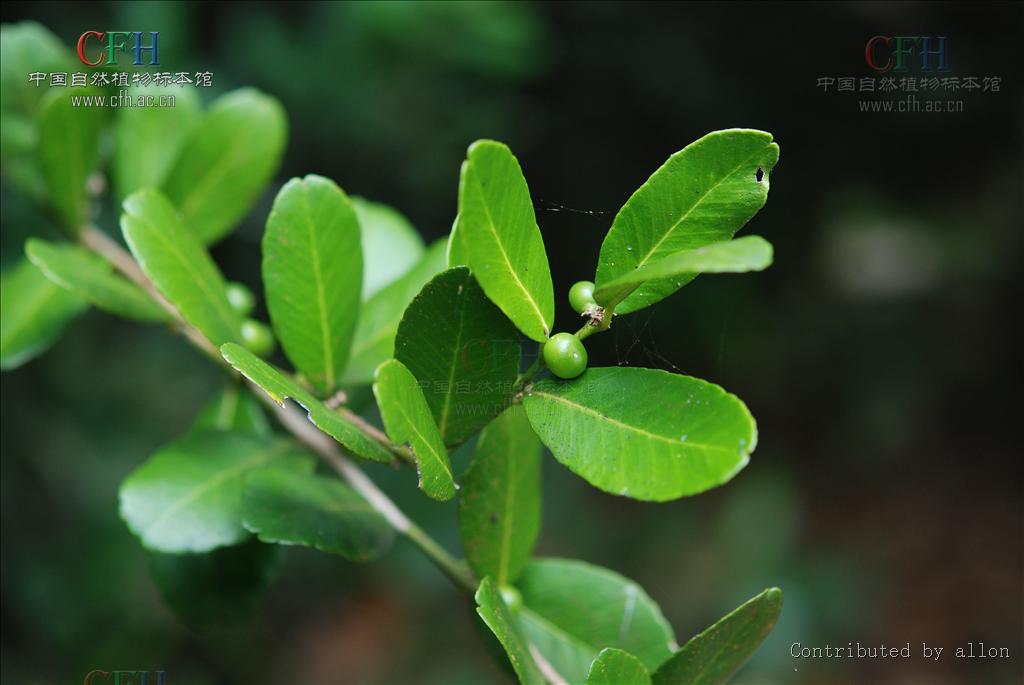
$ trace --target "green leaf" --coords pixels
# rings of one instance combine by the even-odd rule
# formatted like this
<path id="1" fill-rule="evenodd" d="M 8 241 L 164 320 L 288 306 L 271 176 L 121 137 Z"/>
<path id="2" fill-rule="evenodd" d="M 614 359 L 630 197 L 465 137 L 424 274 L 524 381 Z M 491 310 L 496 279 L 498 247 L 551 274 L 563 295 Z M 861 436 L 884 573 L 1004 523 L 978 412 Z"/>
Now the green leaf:
<path id="1" fill-rule="evenodd" d="M 66 324 L 83 312 L 87 307 L 85 302 L 47 279 L 36 266 L 24 259 L 19 264 L 4 273 L 0 279 L 0 310 L 0 369 L 12 370 L 42 353 L 59 338 Z"/>
<path id="2" fill-rule="evenodd" d="M 458 266 L 468 266 L 469 259 L 462 234 L 459 230 L 459 219 L 457 215 L 452 226 L 448 241 L 447 251 L 446 256 L 448 269 Z"/>
<path id="3" fill-rule="evenodd" d="M 241 339 L 241 317 L 230 305 L 226 292 L 226 282 L 205 248 L 181 220 L 173 207 L 163 195 L 153 189 L 144 189 L 135 193 L 124 201 L 121 227 L 128 246 L 143 270 L 150 278 L 163 296 L 174 306 L 186 321 L 197 328 L 215 345 Z"/>
<path id="4" fill-rule="evenodd" d="M 394 356 L 410 370 L 419 382 L 445 444 L 459 444 L 504 410 L 511 403 L 513 386 L 519 371 L 520 347 L 518 331 L 498 309 L 488 300 L 467 267 L 459 267 L 441 273 L 429 282 L 406 309 L 396 334 Z"/>
<path id="5" fill-rule="evenodd" d="M 744 404 L 735 396 L 706 381 L 658 370 L 624 367 L 590 369 L 573 381 L 546 379 L 534 384 L 523 402 L 534 430 L 556 459 L 600 490 L 641 500 L 664 501 L 692 495 L 725 483 L 746 465 L 758 439 L 755 422 Z"/>
<path id="6" fill-rule="evenodd" d="M 278 193 L 268 219 L 263 241 L 262 272 L 267 304 L 274 330 L 286 355 L 300 373 L 323 395 L 330 394 L 344 371 L 360 307 L 360 291 L 363 271 L 359 223 L 351 203 L 343 191 L 329 179 L 309 174 L 303 179 L 293 178 Z"/>
<path id="7" fill-rule="evenodd" d="M 372 202 L 357 196 L 351 197 L 360 224 L 364 267 L 363 272 L 362 297 L 365 301 L 414 267 L 422 257 L 425 249 L 423 241 L 406 217 L 396 210 L 384 204 Z"/>
<path id="8" fill-rule="evenodd" d="M 772 245 L 759 236 L 746 236 L 735 240 L 712 243 L 695 249 L 683 250 L 648 263 L 632 272 L 610 281 L 595 291 L 594 296 L 597 303 L 607 308 L 616 306 L 639 287 L 648 282 L 668 278 L 678 278 L 680 284 L 691 276 L 702 273 L 738 273 L 763 270 L 772 264 L 773 252 Z"/>
<path id="9" fill-rule="evenodd" d="M 410 271 L 374 295 L 362 306 L 357 324 L 349 361 L 343 381 L 352 384 L 367 384 L 372 381 L 376 368 L 383 362 L 393 357 L 396 333 L 404 311 L 409 304 L 431 278 L 445 268 L 445 240 L 438 240 L 429 247 L 421 260 Z"/>
<path id="10" fill-rule="evenodd" d="M 782 590 L 772 587 L 754 597 L 701 633 L 690 640 L 654 673 L 653 682 L 659 685 L 720 685 L 725 683 L 753 654 L 772 630 L 780 615 L 782 606 Z"/>
<path id="11" fill-rule="evenodd" d="M 52 282 L 98 307 L 117 315 L 145 322 L 164 322 L 170 319 L 168 313 L 158 305 L 139 287 L 114 272 L 112 266 L 102 258 L 74 244 L 59 244 L 31 238 L 26 244 L 26 253 L 29 259 Z"/>
<path id="12" fill-rule="evenodd" d="M 322 403 L 310 392 L 283 373 L 238 344 L 230 343 L 221 347 L 221 353 L 225 360 L 251 381 L 260 387 L 276 402 L 282 406 L 287 399 L 291 398 L 305 409 L 311 422 L 356 455 L 369 460 L 384 463 L 394 462 L 393 454 L 384 446 L 369 437 L 339 414 Z"/>
<path id="13" fill-rule="evenodd" d="M 779 149 L 767 132 L 743 129 L 711 132 L 675 154 L 637 189 L 617 214 L 601 248 L 595 283 L 599 290 L 614 280 L 663 257 L 678 252 L 729 239 L 765 204 L 769 188 L 769 173 L 778 160 Z M 616 312 L 624 314 L 653 304 L 676 291 L 696 275 L 690 274 L 645 283 L 618 306 Z M 763 174 L 758 181 L 758 168 Z"/>
<path id="14" fill-rule="evenodd" d="M 591 666 L 589 673 L 586 680 L 586 685 L 651 685 L 651 680 L 650 674 L 642 662 L 630 653 L 614 648 L 607 648 L 602 650 Z"/>
<path id="15" fill-rule="evenodd" d="M 539 533 L 541 517 L 541 475 L 540 468 L 541 446 L 520 406 L 513 405 L 484 429 L 476 446 L 472 461 L 464 477 L 459 498 L 459 519 L 460 533 L 468 562 L 479 577 L 492 576 L 501 587 L 515 581 L 529 560 Z"/>
<path id="16" fill-rule="evenodd" d="M 675 646 L 673 632 L 655 602 L 634 582 L 609 570 L 577 561 L 557 559 L 531 561 L 518 582 L 524 603 L 517 616 L 524 635 L 567 682 L 580 684 L 586 680 L 592 663 L 603 648 L 614 647 L 633 653 L 651 671 L 670 656 Z"/>
<path id="17" fill-rule="evenodd" d="M 137 190 L 148 187 L 158 188 L 163 184 L 182 149 L 189 134 L 201 117 L 201 103 L 195 89 L 152 85 L 131 88 L 131 97 L 174 97 L 174 107 L 125 107 L 117 110 L 112 165 L 113 184 L 118 198 L 124 198 Z"/>
<path id="18" fill-rule="evenodd" d="M 258 400 L 249 393 L 240 388 L 238 384 L 232 383 L 226 386 L 222 392 L 207 403 L 193 422 L 190 429 L 194 431 L 210 430 L 211 429 L 240 432 L 268 438 L 272 432 L 266 416 Z"/>
<path id="19" fill-rule="evenodd" d="M 546 681 L 531 655 L 527 644 L 511 611 L 505 603 L 497 586 L 490 577 L 485 577 L 481 582 L 475 595 L 477 606 L 477 612 L 502 645 L 520 683 L 524 685 L 546 685 Z"/>
<path id="20" fill-rule="evenodd" d="M 120 511 L 122 517 L 147 549 L 171 553 L 204 552 L 215 548 L 239 543 L 249 535 L 241 522 L 241 499 L 244 478 L 251 470 L 269 467 L 310 471 L 313 467 L 312 457 L 296 449 L 291 441 L 270 441 L 247 434 L 217 431 L 190 434 L 161 449 L 126 478 L 120 487 Z"/>
<path id="21" fill-rule="evenodd" d="M 166 554 L 155 552 L 150 553 L 150 567 L 153 578 L 164 600 L 184 624 L 195 629 L 211 626 L 231 626 L 249 619 L 256 611 L 263 593 L 275 574 L 281 557 L 280 548 L 251 539 L 239 545 L 215 549 L 204 554 Z"/>
<path id="22" fill-rule="evenodd" d="M 205 117 L 192 129 L 163 186 L 167 196 L 179 210 L 186 225 L 205 243 L 212 243 L 227 235 L 243 217 L 271 179 L 279 164 L 287 138 L 287 123 L 285 113 L 277 100 L 254 89 L 245 88 L 223 95 L 213 103 Z"/>
<path id="23" fill-rule="evenodd" d="M 289 545 L 302 545 L 342 556 L 353 561 L 364 562 L 378 558 L 390 548 L 395 534 L 387 521 L 350 487 L 335 478 L 276 470 L 266 470 L 250 474 L 246 480 L 243 498 L 243 520 L 245 527 L 265 542 Z"/>
<path id="24" fill-rule="evenodd" d="M 469 258 L 469 264 L 484 291 L 525 335 L 536 341 L 543 341 L 549 336 L 554 316 L 553 286 L 543 240 L 537 224 L 529 191 L 518 162 L 507 146 L 494 141 L 483 140 L 473 143 L 469 148 L 460 176 L 458 230 Z"/>
<path id="25" fill-rule="evenodd" d="M 456 489 L 447 452 L 425 399 L 416 379 L 402 363 L 395 359 L 382 363 L 376 373 L 373 389 L 387 434 L 395 444 L 406 444 L 411 448 L 417 467 L 420 489 L 433 499 L 444 501 L 453 498 Z"/>
<path id="26" fill-rule="evenodd" d="M 39 133 L 36 118 L 40 99 L 51 92 L 45 81 L 38 87 L 28 79 L 31 73 L 73 72 L 71 52 L 46 28 L 32 21 L 25 21 L 15 24 L 3 24 L 0 28 L 0 164 L 5 178 L 11 181 L 31 198 L 40 201 L 47 193 L 38 155 Z"/>
<path id="27" fill-rule="evenodd" d="M 62 41 L 44 26 L 33 21 L 24 21 L 14 24 L 5 23 L 0 27 L 0 104 L 5 118 L 12 114 L 31 116 L 35 113 L 40 101 L 50 91 L 47 80 L 38 87 L 29 80 L 29 75 L 35 72 L 45 73 L 67 71 L 73 66 L 71 53 Z"/>
<path id="28" fill-rule="evenodd" d="M 84 91 L 56 88 L 43 99 L 37 117 L 39 136 L 39 156 L 49 198 L 70 233 L 76 234 L 88 218 L 88 198 L 86 182 L 97 164 L 104 109 L 99 107 L 72 107 L 72 98 L 95 95 L 91 90 Z"/>

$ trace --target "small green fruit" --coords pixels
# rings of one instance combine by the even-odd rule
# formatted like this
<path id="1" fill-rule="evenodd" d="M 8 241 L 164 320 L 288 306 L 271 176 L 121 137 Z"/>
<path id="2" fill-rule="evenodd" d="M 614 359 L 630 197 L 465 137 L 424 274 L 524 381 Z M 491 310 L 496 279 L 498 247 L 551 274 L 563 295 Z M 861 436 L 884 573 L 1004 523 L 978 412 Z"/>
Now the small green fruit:
<path id="1" fill-rule="evenodd" d="M 232 308 L 242 316 L 249 316 L 253 311 L 255 304 L 255 298 L 252 292 L 243 284 L 236 282 L 228 282 L 226 290 L 227 298 Z"/>
<path id="2" fill-rule="evenodd" d="M 589 308 L 596 307 L 596 303 L 594 299 L 594 283 L 589 281 L 580 281 L 571 286 L 569 293 L 569 301 L 573 310 L 580 314 L 585 313 Z"/>
<path id="3" fill-rule="evenodd" d="M 581 341 L 574 335 L 563 331 L 553 336 L 543 346 L 543 356 L 545 363 L 556 376 L 565 379 L 571 379 L 577 377 L 586 369 L 588 360 L 586 349 Z"/>
<path id="4" fill-rule="evenodd" d="M 245 319 L 242 324 L 241 328 L 242 340 L 243 344 L 249 351 L 258 356 L 263 357 L 270 355 L 273 351 L 275 347 L 275 341 L 272 333 L 268 326 L 254 319 Z"/>
<path id="5" fill-rule="evenodd" d="M 511 612 L 515 613 L 521 608 L 523 603 L 521 593 L 514 587 L 506 585 L 500 587 L 500 593 L 505 603 Z"/>

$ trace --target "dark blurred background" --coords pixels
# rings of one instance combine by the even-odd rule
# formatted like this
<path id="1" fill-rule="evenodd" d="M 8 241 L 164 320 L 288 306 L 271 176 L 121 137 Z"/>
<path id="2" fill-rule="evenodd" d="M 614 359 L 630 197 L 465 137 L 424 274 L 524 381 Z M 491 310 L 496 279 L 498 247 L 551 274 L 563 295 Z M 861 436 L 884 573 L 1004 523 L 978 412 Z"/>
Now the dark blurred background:
<path id="1" fill-rule="evenodd" d="M 227 275 L 258 289 L 261 224 L 280 182 L 311 171 L 332 177 L 346 190 L 399 207 L 429 240 L 447 233 L 455 213 L 459 165 L 471 140 L 490 136 L 509 143 L 525 168 L 559 292 L 593 274 L 600 243 L 618 207 L 670 154 L 712 129 L 750 127 L 772 131 L 782 150 L 767 204 L 746 229 L 775 243 L 776 264 L 762 275 L 702 277 L 657 307 L 617 320 L 611 333 L 588 340 L 592 364 L 665 367 L 718 382 L 745 399 L 759 422 L 760 444 L 748 467 L 723 488 L 667 505 L 637 503 L 600 493 L 548 458 L 545 469 L 545 522 L 538 552 L 599 563 L 637 579 L 659 603 L 683 640 L 761 589 L 779 584 L 787 598 L 781 624 L 736 681 L 740 683 L 1019 683 L 1024 681 L 1024 520 L 1019 426 L 1024 92 L 1020 78 L 1024 15 L 1021 4 L 873 4 L 463 3 L 305 4 L 11 3 L 3 4 L 3 22 L 37 19 L 71 48 L 82 31 L 129 27 L 160 31 L 161 59 L 171 70 L 213 70 L 212 96 L 249 84 L 281 98 L 290 119 L 290 142 L 279 176 L 240 229 L 214 251 Z M 458 593 L 405 542 L 376 565 L 359 566 L 305 549 L 290 549 L 252 617 L 219 626 L 188 626 L 166 608 L 149 571 L 154 563 L 117 516 L 117 484 L 158 446 L 180 434 L 220 384 L 219 372 L 175 337 L 93 312 L 78 321 L 47 355 L 2 379 L 2 678 L 5 683 L 78 683 L 92 668 L 165 670 L 171 683 L 500 683 Z M 874 35 L 947 36 L 952 76 L 1001 76 L 1000 92 L 964 92 L 961 113 L 860 113 L 856 94 L 821 91 L 819 77 L 865 76 L 864 43 Z M 454 507 L 428 502 L 405 479 L 375 472 L 404 507 L 455 550 Z M 52 232 L 41 215 L 3 186 L 3 263 L 17 259 L 26 235 Z M 911 659 L 815 661 L 791 659 L 792 645 L 912 644 Z M 971 642 L 1010 648 L 1010 659 L 955 659 L 952 651 Z M 920 643 L 947 648 L 937 664 L 919 658 Z M 571 311 L 559 299 L 559 329 L 573 325 Z"/>

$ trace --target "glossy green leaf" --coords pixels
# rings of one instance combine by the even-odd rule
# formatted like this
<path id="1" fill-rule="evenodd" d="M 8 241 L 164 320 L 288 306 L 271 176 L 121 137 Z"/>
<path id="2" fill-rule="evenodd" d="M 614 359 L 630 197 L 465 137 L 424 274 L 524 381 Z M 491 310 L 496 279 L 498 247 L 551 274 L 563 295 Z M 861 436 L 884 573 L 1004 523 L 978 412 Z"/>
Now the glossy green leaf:
<path id="1" fill-rule="evenodd" d="M 459 230 L 458 226 L 459 222 L 458 216 L 455 217 L 449 236 L 446 256 L 448 269 L 458 266 L 469 266 L 469 259 L 462 234 Z"/>
<path id="2" fill-rule="evenodd" d="M 195 431 L 210 430 L 210 429 L 248 433 L 258 436 L 269 437 L 272 432 L 267 418 L 258 400 L 251 394 L 237 384 L 231 382 L 222 392 L 207 403 L 191 425 L 191 430 Z"/>
<path id="3" fill-rule="evenodd" d="M 152 576 L 165 602 L 185 625 L 195 629 L 217 626 L 229 627 L 251 618 L 259 606 L 264 591 L 272 579 L 279 565 L 282 549 L 251 539 L 238 545 L 219 548 L 200 554 L 168 554 L 151 552 L 150 565 Z"/>
<path id="4" fill-rule="evenodd" d="M 174 106 L 123 107 L 117 110 L 112 163 L 112 176 L 117 198 L 124 198 L 137 190 L 148 187 L 160 188 L 177 159 L 192 129 L 201 118 L 201 102 L 196 89 L 150 85 L 131 88 L 131 98 L 174 96 Z"/>
<path id="5" fill-rule="evenodd" d="M 573 381 L 546 379 L 534 384 L 523 402 L 534 430 L 559 461 L 594 486 L 611 493 L 642 500 L 664 501 L 698 493 L 727 482 L 746 465 L 758 439 L 755 422 L 742 401 L 718 386 L 699 379 L 658 370 L 630 367 L 592 368 Z"/>
<path id="6" fill-rule="evenodd" d="M 701 633 L 690 640 L 654 673 L 653 682 L 659 685 L 720 685 L 725 683 L 753 654 L 772 630 L 780 615 L 782 606 L 782 590 L 772 587 L 754 597 Z"/>
<path id="7" fill-rule="evenodd" d="M 161 322 L 170 320 L 169 314 L 152 300 L 142 289 L 113 271 L 113 267 L 101 257 L 71 243 L 58 244 L 31 238 L 26 244 L 26 253 L 29 259 L 52 282 L 96 306 L 117 315 L 145 322 Z"/>
<path id="8" fill-rule="evenodd" d="M 72 234 L 76 234 L 88 218 L 88 205 L 87 180 L 97 165 L 104 110 L 99 107 L 73 107 L 72 98 L 95 95 L 94 91 L 57 88 L 51 91 L 42 101 L 37 116 L 39 139 L 39 158 L 49 197 L 65 226 Z"/>
<path id="9" fill-rule="evenodd" d="M 362 297 L 364 301 L 412 269 L 422 257 L 425 249 L 423 241 L 406 217 L 396 210 L 384 204 L 373 202 L 354 195 L 352 201 L 360 224 L 364 267 L 363 272 Z"/>
<path id="10" fill-rule="evenodd" d="M 309 174 L 303 179 L 293 178 L 278 193 L 268 219 L 263 241 L 262 272 L 267 304 L 274 330 L 286 355 L 298 371 L 323 395 L 330 394 L 344 370 L 358 317 L 363 270 L 359 223 L 351 203 L 343 191 L 329 179 Z"/>
<path id="11" fill-rule="evenodd" d="M 541 673 L 530 653 L 529 648 L 513 614 L 505 603 L 495 582 L 489 577 L 485 577 L 481 582 L 475 595 L 477 606 L 477 612 L 501 644 L 517 676 L 519 682 L 524 685 L 546 685 L 547 682 Z"/>
<path id="12" fill-rule="evenodd" d="M 0 310 L 0 369 L 12 370 L 42 353 L 59 338 L 65 326 L 87 308 L 87 304 L 77 296 L 51 282 L 38 268 L 25 259 L 0 277 Z"/>
<path id="13" fill-rule="evenodd" d="M 460 533 L 467 560 L 478 576 L 492 576 L 501 587 L 515 581 L 529 560 L 539 533 L 541 518 L 541 446 L 529 423 L 521 406 L 513 405 L 484 429 L 476 446 L 472 461 L 463 479 L 459 497 L 459 519 Z"/>
<path id="14" fill-rule="evenodd" d="M 226 292 L 226 282 L 211 257 L 192 231 L 187 228 L 167 199 L 155 190 L 145 189 L 135 193 L 124 201 L 121 228 L 128 245 L 139 264 L 160 292 L 178 311 L 183 318 L 198 329 L 215 345 L 241 339 L 241 317 L 230 305 Z"/>
<path id="15" fill-rule="evenodd" d="M 394 443 L 408 445 L 412 451 L 419 476 L 419 488 L 435 500 L 447 500 L 453 497 L 456 489 L 447 452 L 426 400 L 415 377 L 402 363 L 396 360 L 390 360 L 382 364 L 377 370 L 373 389 L 387 434 Z"/>
<path id="16" fill-rule="evenodd" d="M 553 286 L 542 236 L 537 224 L 530 193 L 518 162 L 506 145 L 483 139 L 470 145 L 460 176 L 458 232 L 465 244 L 470 266 L 484 291 L 525 335 L 536 341 L 543 341 L 549 336 L 554 316 Z"/>
<path id="17" fill-rule="evenodd" d="M 410 271 L 371 297 L 362 307 L 356 329 L 349 362 L 343 381 L 352 384 L 367 384 L 372 381 L 376 368 L 383 362 L 393 357 L 395 338 L 403 313 L 408 305 L 430 279 L 445 268 L 445 242 L 439 239 L 429 247 L 420 261 Z"/>
<path id="18" fill-rule="evenodd" d="M 647 669 L 641 661 L 631 654 L 625 651 L 613 648 L 607 648 L 602 650 L 591 666 L 586 681 L 586 685 L 651 685 L 651 677 Z"/>
<path id="19" fill-rule="evenodd" d="M 32 21 L 23 21 L 15 24 L 3 24 L 0 28 L 0 132 L 0 162 L 5 180 L 9 180 L 31 198 L 41 200 L 46 194 L 46 187 L 41 168 L 38 152 L 39 134 L 36 117 L 40 100 L 51 91 L 46 80 L 38 86 L 28 79 L 32 73 L 48 74 L 73 71 L 71 52 L 65 44 L 46 28 Z"/>
<path id="20" fill-rule="evenodd" d="M 283 406 L 286 400 L 290 398 L 302 406 L 307 412 L 310 421 L 322 431 L 328 434 L 357 456 L 373 461 L 388 463 L 395 461 L 392 453 L 385 447 L 368 436 L 336 412 L 326 406 L 307 390 L 283 373 L 238 344 L 230 343 L 221 347 L 222 357 L 238 371 L 264 390 L 274 401 Z"/>
<path id="21" fill-rule="evenodd" d="M 773 249 L 770 243 L 758 236 L 746 236 L 735 240 L 713 243 L 694 249 L 684 250 L 648 263 L 632 272 L 611 280 L 593 293 L 597 303 L 607 308 L 615 306 L 646 282 L 669 278 L 678 278 L 680 284 L 693 275 L 703 273 L 738 273 L 763 270 L 772 264 Z"/>
<path id="22" fill-rule="evenodd" d="M 215 101 L 200 122 L 193 127 L 166 179 L 163 188 L 167 196 L 179 210 L 186 225 L 206 244 L 215 242 L 230 232 L 246 213 L 271 179 L 279 164 L 287 138 L 287 123 L 284 111 L 276 99 L 250 88 L 243 88 L 222 96 Z"/>
<path id="23" fill-rule="evenodd" d="M 502 312 L 489 301 L 467 267 L 458 267 L 441 273 L 429 282 L 406 309 L 396 334 L 394 356 L 406 366 L 418 380 L 445 444 L 456 445 L 474 434 L 511 403 L 513 386 L 518 374 L 520 354 L 519 333 Z"/>
<path id="24" fill-rule="evenodd" d="M 364 562 L 378 558 L 389 549 L 395 535 L 387 521 L 350 487 L 335 478 L 328 478 L 309 473 L 298 473 L 279 470 L 265 470 L 248 475 L 243 496 L 243 524 L 263 542 L 290 545 L 302 545 L 343 556 L 354 561 Z"/>
<path id="25" fill-rule="evenodd" d="M 299 450 L 288 440 L 271 441 L 242 433 L 209 431 L 192 433 L 161 449 L 126 478 L 120 487 L 120 510 L 122 518 L 148 549 L 169 553 L 202 552 L 239 542 L 250 535 L 242 525 L 241 510 L 243 479 L 252 470 L 269 467 L 310 471 L 313 467 L 313 458 Z"/>
<path id="26" fill-rule="evenodd" d="M 634 582 L 610 570 L 577 561 L 557 559 L 544 559 L 530 562 L 517 584 L 522 594 L 523 606 L 517 614 L 522 632 L 559 674 L 572 684 L 585 682 L 592 663 L 604 647 L 615 647 L 632 653 L 651 671 L 670 656 L 675 646 L 673 632 L 655 602 Z"/>
<path id="27" fill-rule="evenodd" d="M 779 149 L 767 132 L 743 129 L 711 132 L 675 154 L 637 189 L 617 214 L 601 248 L 595 283 L 599 291 L 612 281 L 650 263 L 674 253 L 729 239 L 765 204 L 769 188 L 769 173 L 778 160 Z M 693 278 L 695 274 L 646 282 L 616 308 L 618 313 L 626 313 L 651 305 L 669 295 Z"/>

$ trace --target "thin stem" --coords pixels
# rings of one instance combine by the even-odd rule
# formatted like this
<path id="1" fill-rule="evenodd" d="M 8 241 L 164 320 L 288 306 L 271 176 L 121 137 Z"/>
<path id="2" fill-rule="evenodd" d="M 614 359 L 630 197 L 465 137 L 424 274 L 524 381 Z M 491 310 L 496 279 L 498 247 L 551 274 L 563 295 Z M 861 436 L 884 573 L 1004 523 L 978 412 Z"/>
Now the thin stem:
<path id="1" fill-rule="evenodd" d="M 79 238 L 82 244 L 105 258 L 121 273 L 140 287 L 160 306 L 171 315 L 177 327 L 192 343 L 222 366 L 226 364 L 216 347 L 199 331 L 185 322 L 175 307 L 160 293 L 152 282 L 143 272 L 128 251 L 102 231 L 92 226 L 86 226 L 81 229 Z"/>
<path id="2" fill-rule="evenodd" d="M 598 308 L 590 317 L 587 321 L 575 334 L 577 338 L 581 341 L 595 333 L 602 332 L 610 328 L 614 314 L 614 305 L 611 305 L 607 308 Z"/>
<path id="3" fill-rule="evenodd" d="M 273 410 L 280 423 L 299 440 L 322 458 L 330 466 L 378 512 L 385 518 L 395 531 L 407 537 L 415 544 L 451 579 L 461 588 L 472 594 L 476 588 L 476 582 L 466 565 L 453 557 L 400 510 L 389 497 L 346 456 L 335 441 L 317 429 L 297 412 L 275 402 L 251 381 L 247 381 L 250 390 Z"/>
<path id="4" fill-rule="evenodd" d="M 450 554 L 402 512 L 392 500 L 344 454 L 335 441 L 317 429 L 300 413 L 274 401 L 257 385 L 246 379 L 247 386 L 252 393 L 271 408 L 280 423 L 296 438 L 324 460 L 384 518 L 396 532 L 407 537 L 459 587 L 471 594 L 476 590 L 476 581 L 467 565 Z M 125 276 L 140 286 L 147 294 L 170 314 L 189 341 L 224 364 L 219 351 L 203 334 L 185 321 L 175 307 L 163 297 L 127 251 L 97 228 L 88 225 L 82 229 L 80 239 L 82 244 L 105 258 Z M 409 458 L 408 452 L 393 445 L 381 432 L 347 409 L 343 409 L 346 418 L 363 431 L 371 438 L 383 442 L 399 455 Z"/>
<path id="5" fill-rule="evenodd" d="M 416 463 L 411 451 L 405 447 L 394 444 L 384 433 L 357 414 L 346 408 L 342 407 L 338 407 L 335 411 L 347 421 L 351 423 L 361 430 L 371 438 L 375 440 L 401 459 L 410 463 Z"/>
<path id="6" fill-rule="evenodd" d="M 538 346 L 537 356 L 533 363 L 522 373 L 518 376 L 513 386 L 513 394 L 519 393 L 544 367 L 542 349 Z"/>

